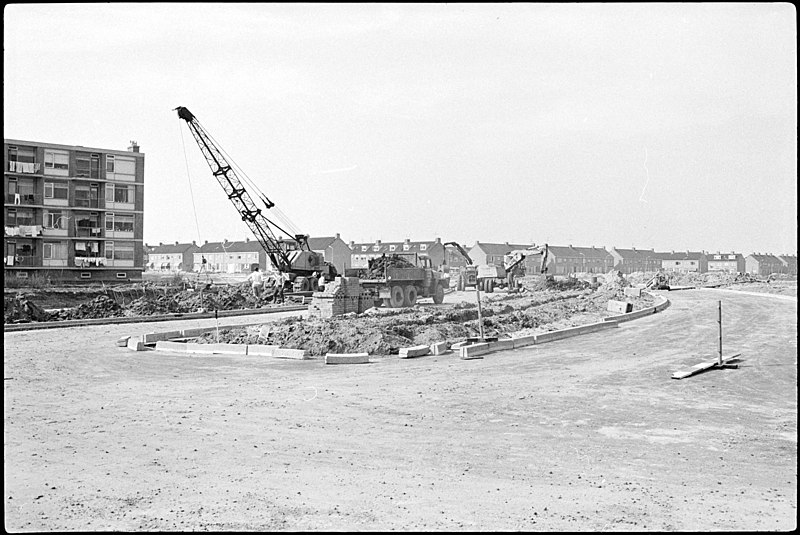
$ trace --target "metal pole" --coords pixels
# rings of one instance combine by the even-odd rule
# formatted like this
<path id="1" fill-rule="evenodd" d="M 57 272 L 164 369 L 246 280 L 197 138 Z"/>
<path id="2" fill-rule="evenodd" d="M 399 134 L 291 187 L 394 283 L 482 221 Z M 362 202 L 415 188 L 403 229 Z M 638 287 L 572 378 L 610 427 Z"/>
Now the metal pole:
<path id="1" fill-rule="evenodd" d="M 719 332 L 719 356 L 718 363 L 721 367 L 722 363 L 722 316 L 721 299 L 718 303 L 719 310 L 718 314 Z"/>
<path id="2" fill-rule="evenodd" d="M 482 315 L 482 311 L 480 297 L 480 293 L 479 289 L 480 279 L 476 279 L 476 294 L 478 310 L 479 332 L 481 341 L 485 340 Z"/>

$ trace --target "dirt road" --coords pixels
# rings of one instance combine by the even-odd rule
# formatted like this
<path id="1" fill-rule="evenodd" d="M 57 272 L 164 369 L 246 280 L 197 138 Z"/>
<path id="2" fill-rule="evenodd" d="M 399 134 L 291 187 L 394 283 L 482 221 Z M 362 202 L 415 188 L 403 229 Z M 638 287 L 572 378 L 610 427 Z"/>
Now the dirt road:
<path id="1" fill-rule="evenodd" d="M 685 291 L 667 294 L 673 304 L 667 311 L 602 332 L 462 362 L 454 354 L 405 360 L 388 357 L 367 365 L 326 366 L 321 362 L 218 356 L 185 356 L 131 351 L 113 346 L 119 336 L 153 330 L 151 325 L 115 325 L 7 333 L 4 337 L 4 383 L 5 529 L 13 530 L 791 530 L 797 526 L 797 302 L 724 292 Z M 744 364 L 739 370 L 715 370 L 679 381 L 670 378 L 672 372 L 715 357 L 717 342 L 717 299 L 723 300 L 725 354 L 742 353 Z M 169 328 L 197 325 L 183 320 Z"/>

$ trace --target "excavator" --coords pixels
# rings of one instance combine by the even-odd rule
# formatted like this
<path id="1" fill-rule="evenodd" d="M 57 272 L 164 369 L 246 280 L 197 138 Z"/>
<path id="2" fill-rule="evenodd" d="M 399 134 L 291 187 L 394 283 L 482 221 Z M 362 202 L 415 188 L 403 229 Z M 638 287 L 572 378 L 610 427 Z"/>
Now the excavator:
<path id="1" fill-rule="evenodd" d="M 468 254 L 461 245 L 456 242 L 448 242 L 444 244 L 454 246 L 465 259 L 468 265 L 460 272 L 457 289 L 462 291 L 468 286 L 474 286 L 481 289 L 486 293 L 492 293 L 496 287 L 505 287 L 510 291 L 515 291 L 517 278 L 524 274 L 524 267 L 523 262 L 527 256 L 534 254 L 541 254 L 542 258 L 539 271 L 544 275 L 547 271 L 547 263 L 549 255 L 547 243 L 540 246 L 534 246 L 521 250 L 512 251 L 504 255 L 503 264 L 487 264 L 475 266 Z"/>
<path id="2" fill-rule="evenodd" d="M 176 107 L 179 118 L 186 122 L 214 176 L 267 255 L 271 266 L 288 275 L 288 291 L 303 292 L 317 290 L 317 278 L 311 275 L 315 273 L 324 275 L 325 280 L 332 280 L 337 274 L 335 267 L 324 260 L 324 255 L 311 250 L 308 244 L 308 235 L 288 232 L 274 221 L 266 216 L 266 212 L 259 207 L 244 186 L 229 160 L 192 113 L 185 107 Z M 260 199 L 266 210 L 274 209 L 272 213 L 280 214 L 274 204 L 261 192 Z M 276 229 L 287 236 L 293 236 L 293 239 L 286 240 L 276 237 Z M 257 186 L 248 180 L 252 189 L 258 191 Z"/>

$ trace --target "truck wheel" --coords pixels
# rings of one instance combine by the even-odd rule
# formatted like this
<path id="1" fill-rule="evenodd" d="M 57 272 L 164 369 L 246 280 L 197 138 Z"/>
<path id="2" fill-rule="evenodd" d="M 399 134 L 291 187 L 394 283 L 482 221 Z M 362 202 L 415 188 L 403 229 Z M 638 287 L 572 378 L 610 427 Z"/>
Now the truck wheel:
<path id="1" fill-rule="evenodd" d="M 493 293 L 494 287 L 494 280 L 492 279 L 487 279 L 486 282 L 486 293 Z"/>
<path id="2" fill-rule="evenodd" d="M 404 300 L 404 292 L 403 287 L 399 286 L 393 286 L 391 287 L 389 303 L 391 308 L 397 308 L 403 306 Z"/>
<path id="3" fill-rule="evenodd" d="M 414 306 L 416 303 L 417 295 L 417 291 L 416 286 L 410 285 L 405 287 L 404 292 L 404 299 L 403 306 L 409 307 L 410 306 Z"/>
<path id="4" fill-rule="evenodd" d="M 433 296 L 433 302 L 436 304 L 440 304 L 443 302 L 444 298 L 444 289 L 441 285 L 437 285 L 436 289 Z"/>
<path id="5" fill-rule="evenodd" d="M 385 308 L 390 308 L 391 306 L 391 302 L 389 298 L 382 298 L 384 299 L 376 300 L 375 303 L 376 308 L 382 304 Z"/>
<path id="6" fill-rule="evenodd" d="M 457 284 L 457 287 L 458 291 L 464 291 L 466 286 L 464 276 L 459 276 Z"/>

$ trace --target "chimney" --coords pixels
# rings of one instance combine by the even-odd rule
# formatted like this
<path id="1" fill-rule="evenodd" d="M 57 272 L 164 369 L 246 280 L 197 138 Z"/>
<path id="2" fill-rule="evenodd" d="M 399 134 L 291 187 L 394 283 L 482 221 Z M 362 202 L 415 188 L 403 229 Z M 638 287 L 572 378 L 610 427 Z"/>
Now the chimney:
<path id="1" fill-rule="evenodd" d="M 159 242 L 159 246 L 163 246 L 164 245 L 163 242 Z"/>
<path id="2" fill-rule="evenodd" d="M 435 243 L 437 244 L 441 244 L 441 239 L 440 237 L 436 237 L 435 239 Z"/>
<path id="3" fill-rule="evenodd" d="M 406 238 L 404 241 L 404 244 L 408 245 L 409 243 L 410 245 L 410 239 Z"/>
<path id="4" fill-rule="evenodd" d="M 245 237 L 245 243 L 248 243 L 250 241 L 249 237 Z"/>
<path id="5" fill-rule="evenodd" d="M 340 236 L 340 234 L 338 233 L 335 234 L 335 239 L 337 240 L 341 239 Z"/>
<path id="6" fill-rule="evenodd" d="M 375 245 L 381 245 L 381 240 L 376 240 L 375 243 Z"/>
<path id="7" fill-rule="evenodd" d="M 209 243 L 208 240 L 205 240 L 204 244 L 207 245 Z"/>
<path id="8" fill-rule="evenodd" d="M 192 245 L 196 245 L 196 241 L 194 239 L 192 242 Z"/>
<path id="9" fill-rule="evenodd" d="M 179 243 L 177 240 L 175 243 L 176 246 L 180 244 Z"/>
<path id="10" fill-rule="evenodd" d="M 138 153 L 139 151 L 139 147 L 137 143 L 137 142 L 132 140 L 131 142 L 130 140 L 130 146 L 128 147 L 128 151 L 131 152 Z"/>
<path id="11" fill-rule="evenodd" d="M 355 242 L 352 240 L 351 239 L 349 247 L 352 249 L 355 247 Z"/>

